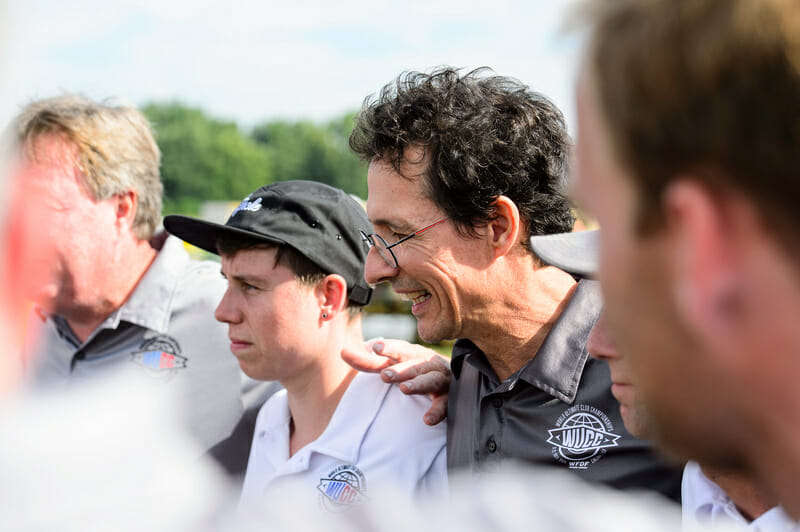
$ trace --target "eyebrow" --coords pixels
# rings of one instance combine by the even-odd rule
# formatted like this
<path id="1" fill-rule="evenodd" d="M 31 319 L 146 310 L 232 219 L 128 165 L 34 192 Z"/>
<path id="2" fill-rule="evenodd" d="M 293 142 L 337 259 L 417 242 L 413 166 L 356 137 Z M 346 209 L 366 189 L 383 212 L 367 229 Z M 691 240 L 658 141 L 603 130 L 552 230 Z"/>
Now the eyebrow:
<path id="1" fill-rule="evenodd" d="M 384 227 L 400 232 L 413 232 L 414 230 L 406 221 L 398 222 L 394 222 L 390 220 L 384 219 L 378 219 L 376 220 L 371 220 L 372 226 L 380 226 Z"/>
<path id="2" fill-rule="evenodd" d="M 249 284 L 258 283 L 263 283 L 268 282 L 266 278 L 262 276 L 251 275 L 241 274 L 235 274 L 229 275 L 221 270 L 219 271 L 224 278 L 233 280 L 239 282 L 244 282 Z"/>

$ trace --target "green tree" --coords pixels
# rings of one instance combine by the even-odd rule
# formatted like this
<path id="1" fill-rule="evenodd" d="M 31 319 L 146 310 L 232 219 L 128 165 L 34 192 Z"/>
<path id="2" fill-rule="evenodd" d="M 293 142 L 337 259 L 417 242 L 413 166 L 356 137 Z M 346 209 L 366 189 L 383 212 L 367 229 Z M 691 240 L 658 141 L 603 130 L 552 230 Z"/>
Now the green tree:
<path id="1" fill-rule="evenodd" d="M 355 155 L 351 153 L 347 144 L 347 139 L 352 129 L 352 112 L 342 118 L 320 126 L 308 121 L 291 122 L 283 121 L 271 121 L 256 126 L 250 136 L 268 150 L 272 164 L 272 171 L 276 180 L 309 179 L 326 183 L 362 197 L 366 196 L 366 170 Z"/>
<path id="2" fill-rule="evenodd" d="M 356 113 L 351 112 L 344 115 L 339 119 L 330 121 L 326 127 L 332 146 L 340 156 L 337 160 L 339 180 L 339 187 L 365 199 L 367 194 L 366 165 L 349 149 L 349 137 L 352 132 Z"/>
<path id="3" fill-rule="evenodd" d="M 272 165 L 268 151 L 248 136 L 242 133 L 236 124 L 210 118 L 201 110 L 172 101 L 171 103 L 152 103 L 143 107 L 143 111 L 152 123 L 162 155 L 161 170 L 165 193 L 165 212 L 181 212 L 196 215 L 198 203 L 205 200 L 229 200 L 240 199 L 256 188 L 273 181 Z"/>

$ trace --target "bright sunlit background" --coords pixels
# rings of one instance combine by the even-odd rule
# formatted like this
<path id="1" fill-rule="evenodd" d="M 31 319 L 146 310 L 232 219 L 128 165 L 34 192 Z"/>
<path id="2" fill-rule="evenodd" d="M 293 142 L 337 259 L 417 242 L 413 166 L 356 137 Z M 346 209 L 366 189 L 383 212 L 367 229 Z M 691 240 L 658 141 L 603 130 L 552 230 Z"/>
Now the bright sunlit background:
<path id="1" fill-rule="evenodd" d="M 0 77 L 0 122 L 4 127 L 26 102 L 67 92 L 81 93 L 94 99 L 118 98 L 140 106 L 152 123 L 162 154 L 161 174 L 164 185 L 164 212 L 196 215 L 222 222 L 240 199 L 262 184 L 289 179 L 315 179 L 366 197 L 366 169 L 348 149 L 347 142 L 353 115 L 364 99 L 405 70 L 428 70 L 441 64 L 471 69 L 487 65 L 499 74 L 517 78 L 552 99 L 562 110 L 574 137 L 573 89 L 580 43 L 579 35 L 566 33 L 568 0 L 409 0 L 405 2 L 326 1 L 320 0 L 215 2 L 207 0 L 16 0 L 6 1 L 0 22 L 4 75 Z M 408 313 L 408 306 L 382 285 L 369 309 L 374 315 L 367 336 L 391 335 L 415 339 L 415 320 Z"/>
<path id="2" fill-rule="evenodd" d="M 358 108 L 363 98 L 406 69 L 423 70 L 442 63 L 462 67 L 490 66 L 499 74 L 514 76 L 551 97 L 562 109 L 573 127 L 572 87 L 577 53 L 576 38 L 562 33 L 568 2 L 557 0 L 483 0 L 382 2 L 302 0 L 287 1 L 131 0 L 17 0 L 7 3 L 5 27 L 12 77 L 7 84 L 0 119 L 4 125 L 25 102 L 66 91 L 80 92 L 94 98 L 123 97 L 134 103 L 177 101 L 201 108 L 215 118 L 234 121 L 244 128 L 274 118 L 321 121 Z"/>

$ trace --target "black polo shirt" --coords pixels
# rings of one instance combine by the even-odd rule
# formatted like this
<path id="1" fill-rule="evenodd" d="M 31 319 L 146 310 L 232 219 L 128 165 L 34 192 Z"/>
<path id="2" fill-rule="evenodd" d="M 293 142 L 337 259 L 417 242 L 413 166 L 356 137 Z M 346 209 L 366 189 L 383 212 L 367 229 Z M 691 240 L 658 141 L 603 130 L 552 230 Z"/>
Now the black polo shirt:
<path id="1" fill-rule="evenodd" d="M 602 307 L 598 282 L 581 279 L 566 307 L 538 351 L 524 367 L 501 383 L 483 353 L 470 340 L 458 340 L 453 348 L 452 363 L 453 379 L 449 391 L 447 452 L 449 471 L 468 467 L 477 472 L 490 469 L 505 459 L 512 458 L 569 470 L 586 480 L 600 482 L 619 488 L 644 488 L 656 490 L 679 501 L 681 473 L 678 467 L 667 465 L 654 454 L 650 443 L 633 437 L 625 428 L 619 410 L 619 404 L 610 392 L 611 383 L 608 365 L 589 356 L 585 344 Z"/>

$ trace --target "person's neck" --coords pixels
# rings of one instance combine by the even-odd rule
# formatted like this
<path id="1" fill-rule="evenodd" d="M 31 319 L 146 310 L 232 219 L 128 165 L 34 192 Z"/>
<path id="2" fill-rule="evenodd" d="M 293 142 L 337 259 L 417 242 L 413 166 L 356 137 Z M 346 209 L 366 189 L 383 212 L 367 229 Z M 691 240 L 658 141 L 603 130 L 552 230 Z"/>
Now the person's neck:
<path id="1" fill-rule="evenodd" d="M 756 438 L 750 443 L 753 448 L 757 447 L 761 452 L 751 448 L 748 455 L 758 457 L 753 468 L 769 493 L 775 494 L 772 498 L 779 503 L 793 519 L 800 520 L 800 492 L 797 488 L 797 479 L 800 474 L 800 404 L 795 386 L 791 390 L 787 389 L 788 394 L 782 406 L 773 402 L 774 412 L 764 415 L 764 421 Z M 763 450 L 769 448 L 769 453 Z"/>
<path id="2" fill-rule="evenodd" d="M 114 274 L 102 280 L 102 288 L 98 288 L 99 297 L 96 303 L 90 307 L 74 308 L 59 313 L 66 320 L 72 331 L 81 342 L 86 341 L 91 335 L 111 314 L 117 310 L 129 299 L 142 278 L 148 270 L 158 253 L 147 240 L 135 240 L 117 259 L 107 270 Z"/>
<path id="3" fill-rule="evenodd" d="M 318 438 L 327 427 L 341 399 L 357 372 L 344 362 L 340 357 L 340 347 L 334 354 L 332 351 L 328 363 L 319 365 L 305 374 L 283 384 L 286 389 L 291 418 L 289 455 L 292 456 L 301 449 Z"/>
<path id="4" fill-rule="evenodd" d="M 509 273 L 504 284 L 492 286 L 492 292 L 487 298 L 487 303 L 473 316 L 474 334 L 467 336 L 484 354 L 501 382 L 523 367 L 536 355 L 553 326 L 562 313 L 573 293 L 577 284 L 572 276 L 556 268 L 547 266 L 535 267 L 517 269 Z"/>
<path id="5" fill-rule="evenodd" d="M 748 261 L 748 277 L 743 276 L 742 289 L 752 300 L 746 309 L 737 311 L 746 318 L 735 322 L 740 333 L 732 336 L 734 345 L 723 344 L 714 355 L 718 363 L 734 369 L 727 377 L 731 382 L 729 403 L 737 415 L 736 447 L 740 447 L 748 469 L 775 501 L 795 520 L 800 520 L 800 489 L 796 486 L 800 474 L 800 389 L 797 385 L 797 376 L 800 372 L 800 330 L 795 322 L 800 309 L 800 284 L 794 255 L 788 254 L 779 241 L 759 230 L 751 236 L 748 245 L 741 245 L 746 258 L 737 257 L 737 262 Z"/>
<path id="6" fill-rule="evenodd" d="M 706 476 L 720 487 L 735 505 L 744 518 L 750 521 L 754 520 L 776 505 L 777 501 L 770 497 L 759 487 L 751 476 L 743 473 L 720 469 L 701 465 L 701 469 Z"/>

